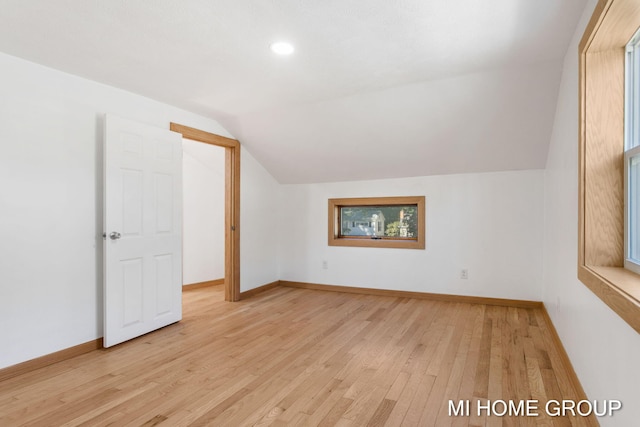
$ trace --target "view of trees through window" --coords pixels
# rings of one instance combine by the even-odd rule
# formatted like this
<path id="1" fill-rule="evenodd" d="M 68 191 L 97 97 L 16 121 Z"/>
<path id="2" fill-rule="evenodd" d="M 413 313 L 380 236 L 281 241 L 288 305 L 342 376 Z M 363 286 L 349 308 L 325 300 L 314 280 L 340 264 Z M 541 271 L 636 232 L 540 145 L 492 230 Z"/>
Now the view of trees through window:
<path id="1" fill-rule="evenodd" d="M 417 205 L 388 205 L 384 206 L 352 206 L 340 208 L 340 235 L 345 236 L 368 236 L 382 238 L 406 238 L 415 239 L 418 235 L 418 218 Z"/>

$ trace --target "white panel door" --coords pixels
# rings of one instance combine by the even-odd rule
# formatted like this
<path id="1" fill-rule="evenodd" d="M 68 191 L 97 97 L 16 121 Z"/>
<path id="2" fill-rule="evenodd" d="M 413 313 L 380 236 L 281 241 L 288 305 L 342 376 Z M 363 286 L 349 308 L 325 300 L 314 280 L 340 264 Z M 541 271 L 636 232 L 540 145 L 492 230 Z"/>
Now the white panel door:
<path id="1" fill-rule="evenodd" d="M 104 215 L 104 346 L 109 347 L 178 321 L 182 319 L 182 235 L 182 136 L 175 132 L 138 123 L 107 114 L 105 120 Z"/>

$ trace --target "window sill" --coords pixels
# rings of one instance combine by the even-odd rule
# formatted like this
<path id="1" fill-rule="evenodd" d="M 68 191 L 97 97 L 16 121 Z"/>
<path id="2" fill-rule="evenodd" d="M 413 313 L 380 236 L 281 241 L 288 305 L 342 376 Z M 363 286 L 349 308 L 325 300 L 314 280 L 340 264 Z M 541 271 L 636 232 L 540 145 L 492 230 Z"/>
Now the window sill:
<path id="1" fill-rule="evenodd" d="M 601 299 L 630 325 L 635 330 L 640 334 L 640 275 L 620 267 L 580 266 L 578 270 L 578 278 L 585 284 Z"/>
<path id="2" fill-rule="evenodd" d="M 381 239 L 375 239 L 339 237 L 329 238 L 329 246 L 339 246 L 362 247 L 392 248 L 405 249 L 425 249 L 425 245 L 424 241 L 414 240 L 403 240 Z"/>

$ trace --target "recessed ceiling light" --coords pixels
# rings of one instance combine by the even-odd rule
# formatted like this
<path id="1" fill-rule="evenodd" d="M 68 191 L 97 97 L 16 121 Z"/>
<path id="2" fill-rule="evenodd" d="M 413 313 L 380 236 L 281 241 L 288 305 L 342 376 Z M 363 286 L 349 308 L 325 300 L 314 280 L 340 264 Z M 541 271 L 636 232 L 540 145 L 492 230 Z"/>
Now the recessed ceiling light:
<path id="1" fill-rule="evenodd" d="M 294 49 L 293 45 L 287 42 L 275 42 L 270 45 L 271 50 L 275 53 L 279 55 L 289 55 L 293 53 L 295 49 Z"/>

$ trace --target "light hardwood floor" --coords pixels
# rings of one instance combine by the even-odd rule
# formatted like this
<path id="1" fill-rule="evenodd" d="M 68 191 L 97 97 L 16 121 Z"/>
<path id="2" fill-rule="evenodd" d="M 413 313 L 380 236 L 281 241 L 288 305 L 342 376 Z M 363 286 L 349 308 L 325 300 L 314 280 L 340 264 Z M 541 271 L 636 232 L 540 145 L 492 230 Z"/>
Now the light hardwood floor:
<path id="1" fill-rule="evenodd" d="M 559 349 L 555 348 L 541 310 L 512 308 L 277 287 L 238 303 L 223 302 L 224 292 L 220 286 L 184 292 L 184 321 L 113 348 L 93 352 L 0 382 L 0 426 L 99 426 L 308 425 L 470 426 L 529 425 L 597 425 L 595 418 L 549 418 L 542 410 L 538 418 L 477 416 L 474 401 L 538 399 L 542 409 L 547 399 L 579 399 L 566 372 L 562 368 Z M 448 416 L 448 400 L 471 399 L 471 416 Z"/>

